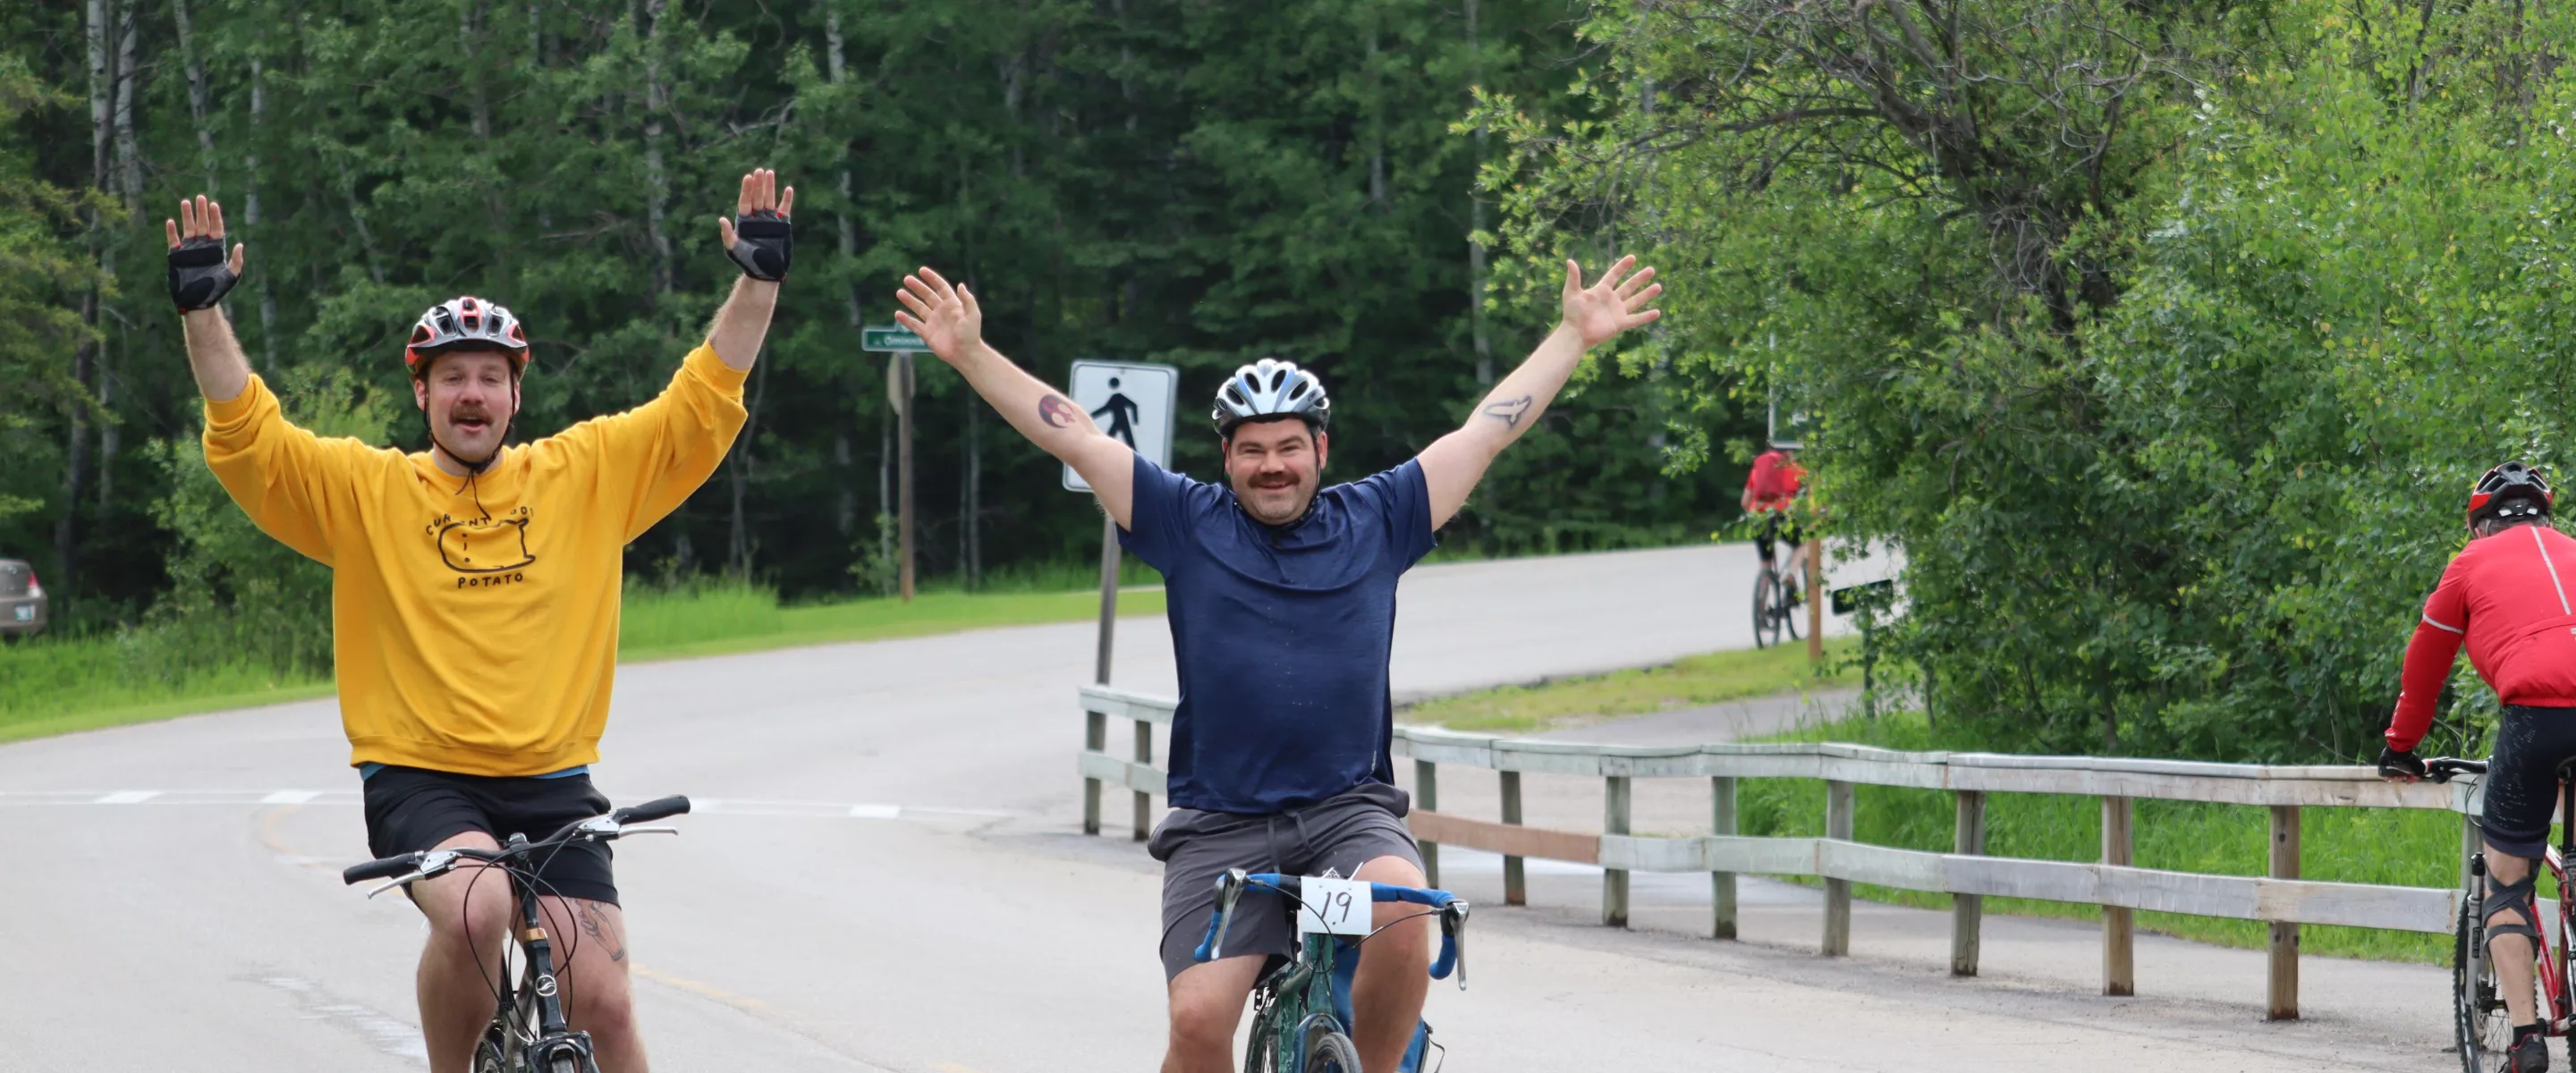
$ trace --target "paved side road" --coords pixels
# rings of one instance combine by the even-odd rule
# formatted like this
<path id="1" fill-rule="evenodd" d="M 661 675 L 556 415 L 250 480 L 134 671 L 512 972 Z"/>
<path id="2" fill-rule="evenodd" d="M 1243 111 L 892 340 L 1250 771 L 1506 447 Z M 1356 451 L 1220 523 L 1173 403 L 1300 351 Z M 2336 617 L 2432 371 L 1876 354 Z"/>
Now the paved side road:
<path id="1" fill-rule="evenodd" d="M 598 781 L 620 801 L 683 791 L 707 803 L 679 838 L 624 842 L 618 852 L 642 1015 L 660 1068 L 986 1073 L 1149 1069 L 1161 1054 L 1162 984 L 1154 957 L 1159 869 L 1129 840 L 1077 834 L 1079 724 L 1070 696 L 1092 658 L 1090 627 L 1066 625 L 627 667 Z M 364 855 L 356 793 L 331 703 L 318 701 L 0 746 L 0 1070 L 420 1069 L 409 974 L 423 926 L 407 904 L 341 887 L 335 871 Z M 2116 1069 L 2437 1068 L 2438 1034 L 2382 1013 L 2421 1004 L 2312 1002 L 2313 1023 L 2268 1027 L 2239 995 L 2158 991 L 2164 946 L 2140 952 L 2148 998 L 2109 1002 L 2050 972 L 2022 970 L 2000 930 L 1985 981 L 1951 982 L 1869 910 L 1856 928 L 1856 958 L 1825 962 L 1805 953 L 1813 918 L 1790 888 L 1748 919 L 1749 942 L 1722 944 L 1653 929 L 1620 934 L 1587 925 L 1598 883 L 1583 873 L 1541 873 L 1536 908 L 1502 910 L 1469 859 L 1452 854 L 1452 881 L 1482 903 L 1472 929 L 1467 992 L 1436 986 L 1430 1016 L 1459 1069 L 1994 1069 L 2082 1063 Z M 1415 693 L 1589 671 L 1743 643 L 1735 608 L 1751 584 L 1749 549 L 1717 548 L 1424 568 L 1405 588 L 1395 688 Z M 1158 621 L 1122 622 L 1120 685 L 1170 689 L 1170 650 Z M 1688 929 L 1687 876 L 1666 896 L 1640 883 L 1641 922 Z M 2059 928 L 2027 942 L 2080 964 L 2090 933 Z M 2177 961 L 2236 954 L 2171 943 Z M 2392 968 L 2408 988 L 2435 970 Z"/>

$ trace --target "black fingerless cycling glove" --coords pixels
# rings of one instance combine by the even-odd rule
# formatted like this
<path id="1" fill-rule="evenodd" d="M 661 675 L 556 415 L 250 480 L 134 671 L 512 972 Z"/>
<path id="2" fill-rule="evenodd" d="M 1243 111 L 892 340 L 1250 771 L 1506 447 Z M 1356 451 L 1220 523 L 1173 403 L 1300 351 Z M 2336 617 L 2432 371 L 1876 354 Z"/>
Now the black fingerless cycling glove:
<path id="1" fill-rule="evenodd" d="M 2427 775 L 2427 767 L 2418 755 L 2411 751 L 2399 751 L 2384 745 L 2376 766 L 2381 776 L 2405 776 L 2421 779 Z"/>
<path id="2" fill-rule="evenodd" d="M 201 236 L 186 239 L 168 253 L 168 284 L 173 301 L 181 312 L 209 309 L 215 307 L 240 278 L 227 265 L 225 245 L 221 239 Z"/>
<path id="3" fill-rule="evenodd" d="M 763 210 L 738 215 L 735 220 L 736 244 L 727 252 L 746 275 L 756 280 L 775 282 L 782 280 L 790 266 L 792 251 L 792 227 L 788 219 L 773 211 Z"/>

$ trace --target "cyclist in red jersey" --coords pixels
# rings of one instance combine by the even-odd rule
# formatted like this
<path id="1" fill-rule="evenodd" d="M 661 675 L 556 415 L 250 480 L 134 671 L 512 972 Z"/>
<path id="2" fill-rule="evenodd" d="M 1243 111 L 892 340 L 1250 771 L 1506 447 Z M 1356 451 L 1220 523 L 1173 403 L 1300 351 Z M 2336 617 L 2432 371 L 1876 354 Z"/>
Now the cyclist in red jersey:
<path id="1" fill-rule="evenodd" d="M 1765 570 L 1776 568 L 1776 544 L 1784 540 L 1790 545 L 1794 561 L 1802 543 L 1802 532 L 1788 517 L 1788 510 L 1802 489 L 1805 472 L 1794 459 L 1798 444 L 1790 441 L 1772 441 L 1768 450 L 1754 459 L 1739 503 L 1747 514 L 1760 513 L 1768 515 L 1754 537 L 1758 554 Z M 1791 577 L 1789 602 L 1796 603 L 1795 580 Z"/>
<path id="2" fill-rule="evenodd" d="M 2378 763 L 2381 776 L 2411 783 L 2426 771 L 2414 749 L 2430 727 L 2438 697 L 2464 642 L 2474 666 L 2503 703 L 2480 821 L 2491 888 L 2483 906 L 2492 960 L 2515 1029 L 2509 1067 L 2516 1073 L 2546 1071 L 2545 1037 L 2535 1009 L 2532 979 L 2539 933 L 2533 862 L 2543 856 L 2555 806 L 2558 767 L 2576 756 L 2576 602 L 2576 542 L 2550 524 L 2554 496 L 2543 475 L 2516 461 L 2489 469 L 2473 487 L 2466 518 L 2474 537 L 2449 564 L 2428 601 L 2403 661 L 2402 688 Z"/>

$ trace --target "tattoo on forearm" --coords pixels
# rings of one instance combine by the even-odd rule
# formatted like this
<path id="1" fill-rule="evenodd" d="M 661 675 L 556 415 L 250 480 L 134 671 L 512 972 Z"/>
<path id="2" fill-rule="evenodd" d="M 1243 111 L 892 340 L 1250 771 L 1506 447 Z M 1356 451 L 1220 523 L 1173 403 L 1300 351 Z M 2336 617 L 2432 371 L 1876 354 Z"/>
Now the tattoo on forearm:
<path id="1" fill-rule="evenodd" d="M 1516 428 L 1518 423 L 1531 407 L 1533 403 L 1533 396 L 1525 395 L 1515 399 L 1490 403 L 1483 408 L 1482 413 L 1486 416 L 1503 422 L 1508 427 Z"/>
<path id="2" fill-rule="evenodd" d="M 1049 394 L 1038 403 L 1039 417 L 1050 427 L 1062 428 L 1073 427 L 1081 418 L 1080 411 L 1060 395 Z"/>

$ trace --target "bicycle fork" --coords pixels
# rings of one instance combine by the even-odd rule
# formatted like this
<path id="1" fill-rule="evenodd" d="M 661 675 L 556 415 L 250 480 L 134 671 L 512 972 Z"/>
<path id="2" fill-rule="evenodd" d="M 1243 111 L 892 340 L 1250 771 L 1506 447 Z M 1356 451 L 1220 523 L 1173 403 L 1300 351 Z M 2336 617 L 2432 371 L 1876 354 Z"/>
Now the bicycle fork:
<path id="1" fill-rule="evenodd" d="M 589 1035 L 572 1031 L 563 1012 L 558 978 L 552 958 L 550 936 L 544 925 L 536 890 L 514 875 L 520 920 L 517 937 L 527 960 L 527 975 L 537 1017 L 537 1037 L 527 1052 L 526 1068 L 541 1073 L 557 1073 L 562 1059 L 573 1059 L 573 1073 L 593 1073 L 597 1069 Z M 514 843 L 524 836 L 513 835 Z"/>

